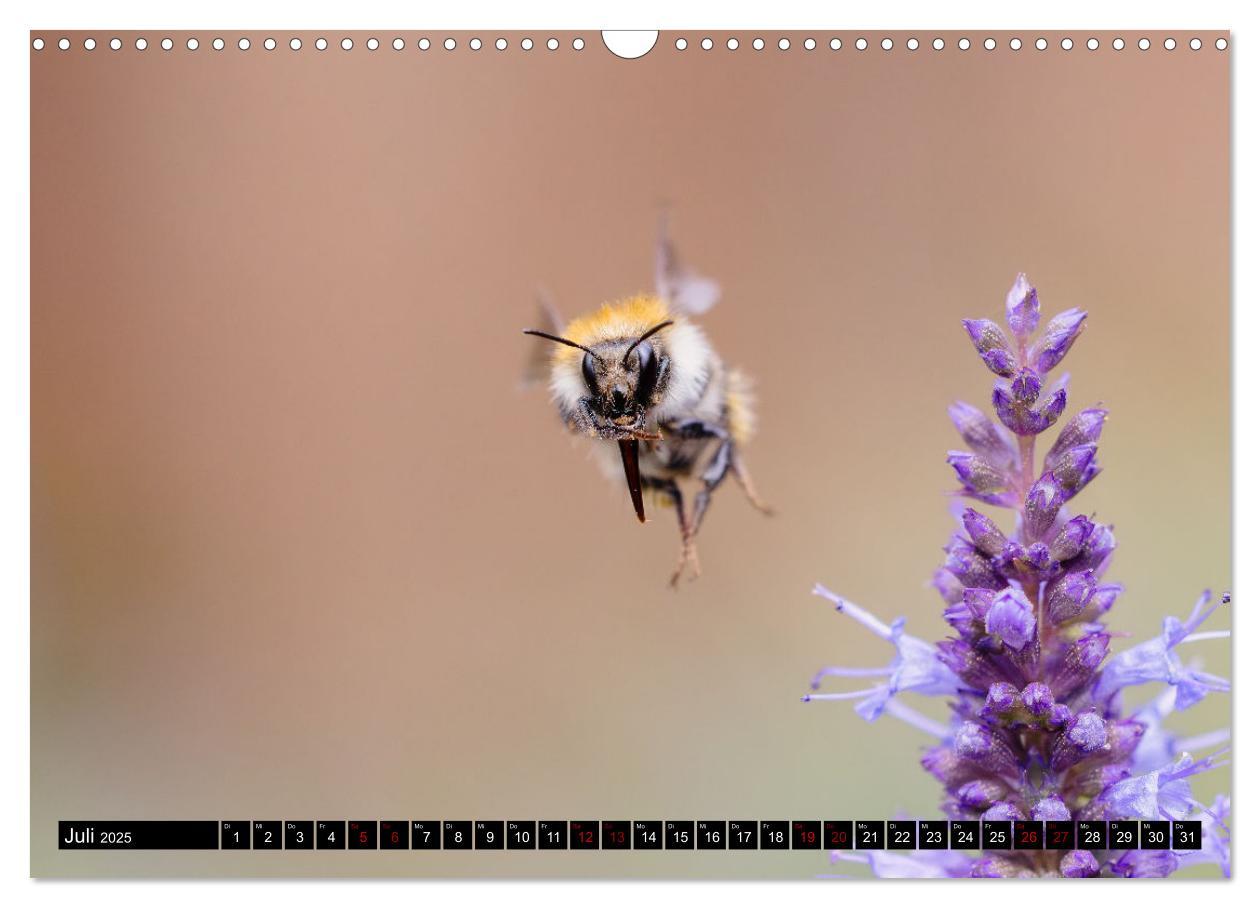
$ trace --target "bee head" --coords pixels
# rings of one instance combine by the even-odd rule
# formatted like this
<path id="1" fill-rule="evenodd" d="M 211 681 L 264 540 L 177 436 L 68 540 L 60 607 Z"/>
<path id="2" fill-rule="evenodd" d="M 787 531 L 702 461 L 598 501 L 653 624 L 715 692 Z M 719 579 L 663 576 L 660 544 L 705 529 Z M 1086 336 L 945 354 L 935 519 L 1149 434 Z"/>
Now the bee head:
<path id="1" fill-rule="evenodd" d="M 631 341 L 604 341 L 592 348 L 580 345 L 567 339 L 537 331 L 527 332 L 583 351 L 580 368 L 591 412 L 602 421 L 611 434 L 626 433 L 627 438 L 644 429 L 648 412 L 658 404 L 664 393 L 670 362 L 664 346 L 656 335 L 674 322 L 665 320 Z"/>

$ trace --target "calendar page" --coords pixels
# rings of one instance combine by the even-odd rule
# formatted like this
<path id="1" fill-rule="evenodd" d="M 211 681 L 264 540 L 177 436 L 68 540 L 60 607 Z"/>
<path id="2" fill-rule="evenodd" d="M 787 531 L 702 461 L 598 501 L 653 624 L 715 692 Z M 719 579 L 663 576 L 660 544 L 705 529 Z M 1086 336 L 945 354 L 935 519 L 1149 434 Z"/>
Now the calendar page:
<path id="1" fill-rule="evenodd" d="M 705 30 L 638 33 L 554 30 L 139 30 L 30 30 L 30 874 L 44 878 L 773 879 L 1227 877 L 1231 873 L 1231 33 L 1217 30 Z"/>

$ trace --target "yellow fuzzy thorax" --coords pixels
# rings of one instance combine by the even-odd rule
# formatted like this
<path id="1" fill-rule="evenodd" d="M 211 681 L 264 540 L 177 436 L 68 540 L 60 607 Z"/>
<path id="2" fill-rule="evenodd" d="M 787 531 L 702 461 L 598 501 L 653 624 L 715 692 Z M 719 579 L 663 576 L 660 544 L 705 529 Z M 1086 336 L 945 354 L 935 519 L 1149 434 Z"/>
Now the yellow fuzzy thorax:
<path id="1" fill-rule="evenodd" d="M 575 318 L 565 328 L 563 334 L 566 338 L 584 346 L 591 347 L 603 342 L 635 339 L 651 328 L 671 317 L 667 304 L 658 297 L 651 295 L 640 295 L 604 304 L 593 313 Z M 554 352 L 555 361 L 559 363 L 574 360 L 580 355 L 580 350 L 559 345 Z"/>

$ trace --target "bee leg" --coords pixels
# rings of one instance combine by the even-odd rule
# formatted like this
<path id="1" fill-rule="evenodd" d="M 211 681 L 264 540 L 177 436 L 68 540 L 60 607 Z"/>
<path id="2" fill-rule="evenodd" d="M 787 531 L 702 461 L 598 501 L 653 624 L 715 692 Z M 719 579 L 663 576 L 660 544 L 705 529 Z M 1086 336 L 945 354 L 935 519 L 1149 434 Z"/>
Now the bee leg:
<path id="1" fill-rule="evenodd" d="M 703 486 L 696 495 L 692 515 L 692 532 L 693 536 L 698 532 L 714 491 L 722 482 L 731 468 L 734 451 L 733 442 L 724 431 L 721 442 L 701 476 Z"/>
<path id="2" fill-rule="evenodd" d="M 761 499 L 757 492 L 752 480 L 737 451 L 733 451 L 731 461 L 731 468 L 737 483 L 753 507 L 769 517 L 775 514 L 774 508 Z"/>
<path id="3" fill-rule="evenodd" d="M 700 575 L 700 568 L 691 525 L 687 517 L 684 497 L 675 480 L 652 477 L 643 477 L 643 488 L 657 490 L 669 497 L 677 514 L 682 542 L 682 546 L 678 562 L 669 582 L 671 588 L 676 588 L 679 580 L 687 567 L 691 567 L 693 580 Z"/>

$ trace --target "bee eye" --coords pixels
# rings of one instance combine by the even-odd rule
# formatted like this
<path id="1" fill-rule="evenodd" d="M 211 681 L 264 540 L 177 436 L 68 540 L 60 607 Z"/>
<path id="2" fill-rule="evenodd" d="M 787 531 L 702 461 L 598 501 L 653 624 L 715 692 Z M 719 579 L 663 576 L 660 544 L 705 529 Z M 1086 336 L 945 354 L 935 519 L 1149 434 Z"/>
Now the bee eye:
<path id="1" fill-rule="evenodd" d="M 650 344 L 642 343 L 637 350 L 639 362 L 639 373 L 636 396 L 640 404 L 647 406 L 656 389 L 659 378 L 659 363 L 655 350 Z"/>
<path id="2" fill-rule="evenodd" d="M 588 352 L 585 355 L 582 364 L 582 374 L 588 388 L 593 395 L 598 395 L 598 386 L 595 368 L 595 360 L 592 354 Z"/>

